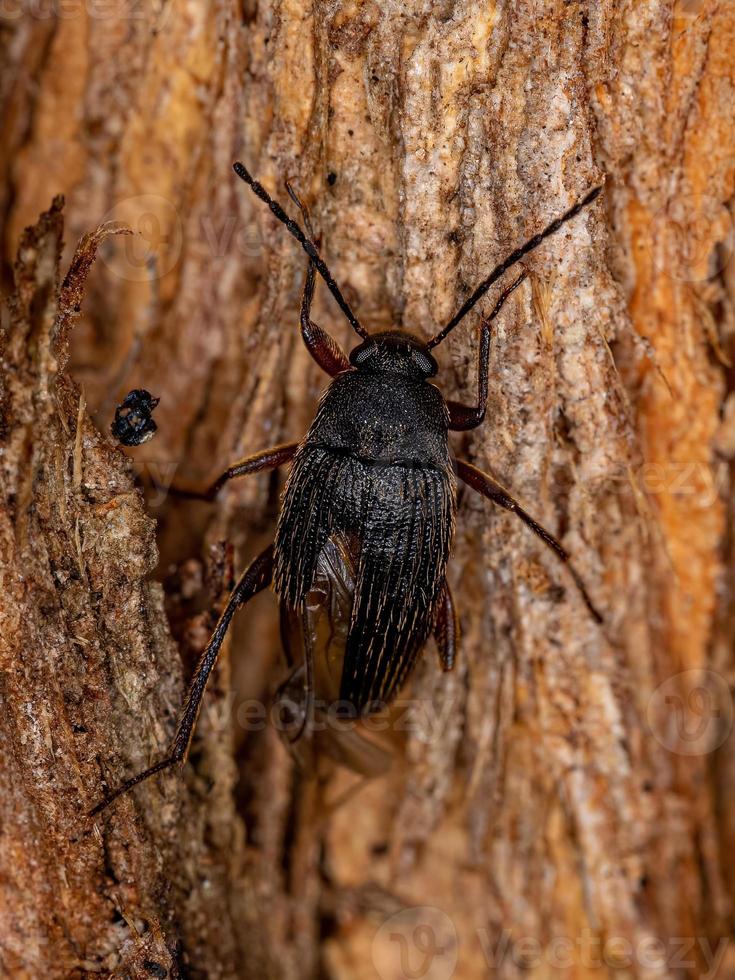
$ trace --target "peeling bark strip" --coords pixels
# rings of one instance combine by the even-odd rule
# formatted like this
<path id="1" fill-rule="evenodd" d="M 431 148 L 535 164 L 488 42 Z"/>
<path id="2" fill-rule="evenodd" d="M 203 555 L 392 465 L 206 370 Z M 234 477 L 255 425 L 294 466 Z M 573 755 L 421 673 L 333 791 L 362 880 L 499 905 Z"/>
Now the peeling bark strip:
<path id="1" fill-rule="evenodd" d="M 146 514 L 128 462 L 94 427 L 84 409 L 84 395 L 66 372 L 69 328 L 97 247 L 111 230 L 103 228 L 82 240 L 63 283 L 59 273 L 63 224 L 60 198 L 21 239 L 3 344 L 2 411 L 2 506 L 0 510 L 0 563 L 3 587 L 0 614 L 0 724 L 2 803 L 0 961 L 4 977 L 78 976 L 121 969 L 128 976 L 155 976 L 155 964 L 173 977 L 182 963 L 215 959 L 229 976 L 240 958 L 227 895 L 229 860 L 225 850 L 210 842 L 206 806 L 176 782 L 159 787 L 150 810 L 136 818 L 131 806 L 123 806 L 109 823 L 95 825 L 84 818 L 121 750 L 143 765 L 148 752 L 163 744 L 181 695 L 179 659 L 167 629 L 160 586 L 145 580 L 157 561 L 153 522 Z M 210 886 L 197 900 L 197 917 L 190 911 L 190 894 L 205 878 Z"/>
<path id="2" fill-rule="evenodd" d="M 117 779 L 152 761 L 167 743 L 181 695 L 179 659 L 167 629 L 161 586 L 146 579 L 156 560 L 153 532 L 123 457 L 94 427 L 64 364 L 67 331 L 59 295 L 60 214 L 57 206 L 23 241 L 7 335 L 3 401 L 2 794 L 0 972 L 32 977 L 113 970 L 143 978 L 178 962 L 194 976 L 400 978 L 431 959 L 437 976 L 592 976 L 620 969 L 636 977 L 733 975 L 735 946 L 727 945 L 735 893 L 732 723 L 732 457 L 734 81 L 735 4 L 704 0 L 539 2 L 213 2 L 123 5 L 98 17 L 90 4 L 58 16 L 5 17 L 8 56 L 1 70 L 0 204 L 6 282 L 24 229 L 63 191 L 72 242 L 105 220 L 129 225 L 138 234 L 103 244 L 71 342 L 73 372 L 104 432 L 114 407 L 133 386 L 160 395 L 157 438 L 134 452 L 153 475 L 204 483 L 240 455 L 302 436 L 322 383 L 298 343 L 297 315 L 304 256 L 230 174 L 239 157 L 271 192 L 289 176 L 307 200 L 330 267 L 360 319 L 371 329 L 397 321 L 433 335 L 500 258 L 607 175 L 603 202 L 528 259 L 531 285 L 501 316 L 492 344 L 494 383 L 485 427 L 462 443 L 462 454 L 493 473 L 563 540 L 605 614 L 605 630 L 596 630 L 531 535 L 481 501 L 461 499 L 451 582 L 464 627 L 456 675 L 441 676 L 429 655 L 404 713 L 405 759 L 326 818 L 313 786 L 301 786 L 270 726 L 249 724 L 248 698 L 267 703 L 280 678 L 275 609 L 267 599 L 242 617 L 232 644 L 232 697 L 226 663 L 203 715 L 188 776 L 141 788 L 93 831 L 78 818 L 107 774 Z M 223 538 L 236 544 L 238 569 L 272 537 L 278 487 L 260 476 L 227 492 L 215 507 L 158 500 L 160 567 L 166 578 L 169 621 L 188 663 L 209 630 L 198 555 Z M 466 399 L 474 386 L 477 334 L 468 321 L 440 349 L 444 393 Z M 314 319 L 344 343 L 351 333 L 320 286 Z M 351 784 L 341 775 L 324 790 L 332 800 Z"/>

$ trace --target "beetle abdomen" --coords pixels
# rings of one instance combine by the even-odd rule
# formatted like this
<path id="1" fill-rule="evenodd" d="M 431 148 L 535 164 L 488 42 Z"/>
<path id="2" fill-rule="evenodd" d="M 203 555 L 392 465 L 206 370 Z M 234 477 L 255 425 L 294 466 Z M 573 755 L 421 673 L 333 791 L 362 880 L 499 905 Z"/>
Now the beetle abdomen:
<path id="1" fill-rule="evenodd" d="M 376 701 L 389 702 L 410 671 L 433 626 L 437 604 L 440 597 L 454 529 L 455 501 L 454 477 L 450 467 L 371 463 L 343 451 L 306 444 L 297 453 L 286 488 L 276 536 L 275 590 L 294 611 L 300 609 L 312 586 L 319 557 L 330 536 L 337 535 L 348 543 L 356 568 L 353 599 L 340 686 L 340 697 L 351 702 L 360 712 Z"/>

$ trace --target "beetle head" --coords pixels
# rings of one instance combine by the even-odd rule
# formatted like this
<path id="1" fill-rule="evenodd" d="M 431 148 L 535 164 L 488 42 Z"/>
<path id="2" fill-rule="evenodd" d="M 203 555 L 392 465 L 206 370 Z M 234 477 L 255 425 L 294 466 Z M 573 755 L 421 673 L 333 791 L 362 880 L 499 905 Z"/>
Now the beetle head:
<path id="1" fill-rule="evenodd" d="M 351 363 L 357 370 L 369 373 L 384 373 L 404 375 L 418 379 L 424 379 L 435 376 L 439 366 L 427 348 L 425 343 L 410 333 L 396 330 L 373 333 L 361 344 L 352 350 L 349 357 Z"/>

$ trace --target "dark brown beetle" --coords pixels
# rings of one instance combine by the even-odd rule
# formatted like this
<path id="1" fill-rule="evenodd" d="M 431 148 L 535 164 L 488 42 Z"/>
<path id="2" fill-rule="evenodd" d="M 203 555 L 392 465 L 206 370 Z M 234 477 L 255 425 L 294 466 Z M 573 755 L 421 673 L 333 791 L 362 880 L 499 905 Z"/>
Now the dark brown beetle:
<path id="1" fill-rule="evenodd" d="M 401 329 L 369 334 L 356 318 L 320 255 L 305 209 L 289 186 L 289 192 L 300 208 L 309 236 L 238 162 L 233 168 L 300 243 L 310 258 L 301 306 L 301 335 L 313 359 L 334 379 L 323 394 L 314 422 L 301 442 L 276 446 L 236 462 L 204 493 L 189 495 L 211 500 L 228 480 L 291 463 L 274 543 L 257 556 L 238 581 L 191 680 L 182 716 L 169 754 L 157 764 L 119 786 L 95 808 L 94 813 L 143 780 L 186 759 L 205 687 L 235 611 L 272 583 L 280 599 L 282 634 L 292 673 L 279 692 L 280 701 L 291 705 L 288 736 L 295 746 L 316 729 L 314 713 L 337 701 L 351 708 L 355 720 L 388 704 L 411 672 L 432 631 L 445 669 L 454 665 L 458 635 L 454 603 L 446 579 L 456 514 L 456 478 L 497 504 L 516 514 L 566 564 L 570 557 L 558 541 L 538 523 L 493 478 L 450 454 L 448 432 L 472 429 L 483 423 L 487 399 L 491 324 L 507 298 L 525 280 L 524 272 L 502 292 L 490 315 L 480 321 L 477 405 L 447 401 L 429 380 L 439 370 L 431 353 L 505 272 L 598 197 L 599 186 L 507 258 L 475 290 L 445 327 L 427 342 Z M 334 758 L 367 775 L 386 767 L 382 751 L 358 735 L 354 726 L 334 725 L 319 746 Z M 347 355 L 309 316 L 318 271 L 362 342 Z M 602 622 L 575 570 L 567 566 L 594 620 Z"/>

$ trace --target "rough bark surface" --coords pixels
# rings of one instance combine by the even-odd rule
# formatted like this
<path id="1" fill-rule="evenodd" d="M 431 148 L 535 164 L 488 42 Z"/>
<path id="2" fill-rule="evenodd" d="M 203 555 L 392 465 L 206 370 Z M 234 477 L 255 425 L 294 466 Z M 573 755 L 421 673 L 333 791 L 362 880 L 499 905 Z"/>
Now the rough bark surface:
<path id="1" fill-rule="evenodd" d="M 731 747 L 733 662 L 731 461 L 735 456 L 733 398 L 734 5 L 715 0 L 559 2 L 147 2 L 4 7 L 0 20 L 6 55 L 1 73 L 0 202 L 6 307 L 3 317 L 0 698 L 0 971 L 9 976 L 384 977 L 733 976 L 734 822 L 728 802 L 735 784 Z M 431 646 L 409 690 L 412 700 L 393 771 L 350 794 L 355 778 L 340 771 L 319 787 L 300 777 L 272 727 L 248 723 L 248 699 L 267 703 L 282 675 L 274 599 L 260 596 L 240 618 L 208 696 L 186 772 L 145 785 L 93 822 L 83 816 L 105 788 L 159 756 L 171 736 L 189 667 L 204 644 L 229 574 L 228 541 L 238 569 L 272 537 L 282 477 L 256 477 L 228 489 L 213 506 L 136 490 L 135 475 L 206 482 L 238 456 L 303 434 L 324 382 L 298 340 L 297 311 L 304 256 L 230 171 L 238 157 L 274 192 L 291 176 L 308 199 L 333 272 L 369 328 L 398 323 L 430 336 L 492 265 L 607 175 L 604 197 L 526 261 L 529 277 L 496 324 L 488 417 L 483 429 L 454 441 L 456 452 L 496 474 L 569 548 L 606 622 L 596 627 L 561 569 L 514 518 L 463 492 L 450 580 L 462 615 L 463 643 L 456 671 L 442 676 Z M 126 455 L 106 434 L 116 403 L 134 386 L 161 397 L 156 438 Z M 476 314 L 438 350 L 444 393 L 471 401 L 475 389 Z M 354 340 L 322 288 L 314 317 L 345 344 Z"/>

